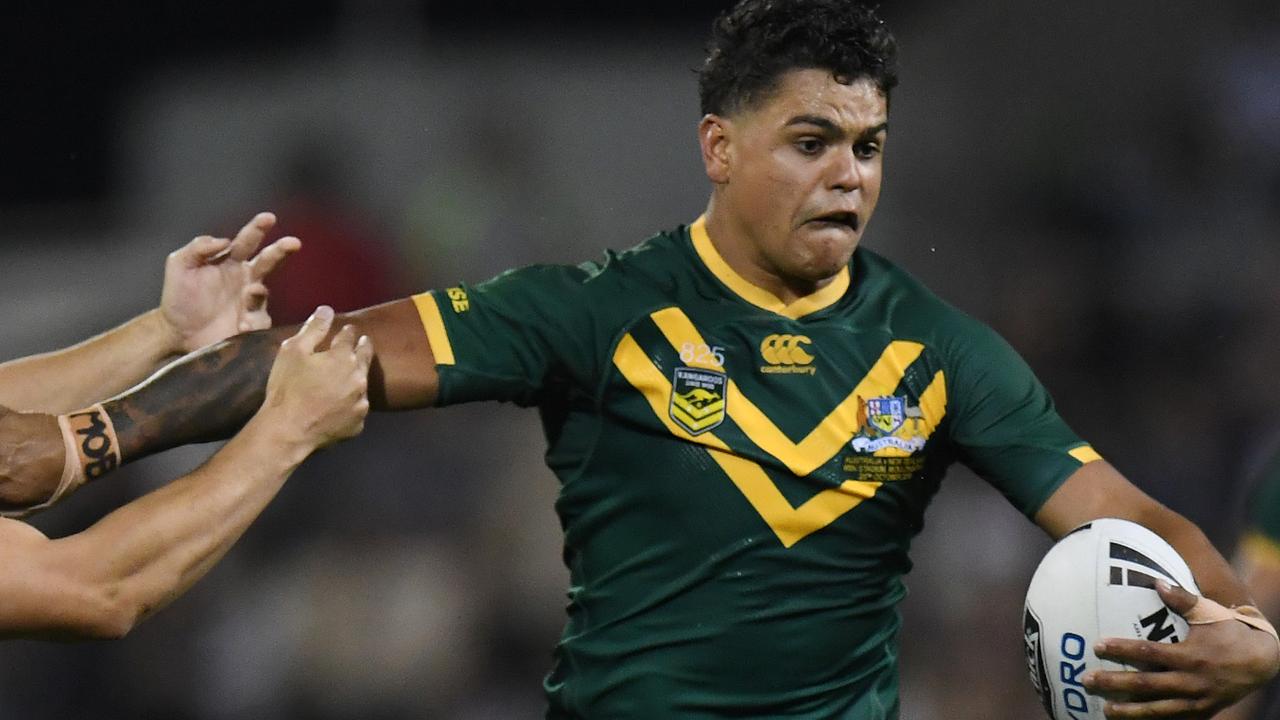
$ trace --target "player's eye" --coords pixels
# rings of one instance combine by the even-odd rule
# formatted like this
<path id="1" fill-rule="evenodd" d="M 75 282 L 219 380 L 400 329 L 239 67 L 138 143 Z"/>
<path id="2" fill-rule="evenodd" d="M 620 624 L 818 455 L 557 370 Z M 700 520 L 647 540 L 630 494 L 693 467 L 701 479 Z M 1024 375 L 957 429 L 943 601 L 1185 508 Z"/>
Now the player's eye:
<path id="1" fill-rule="evenodd" d="M 853 149 L 854 154 L 858 159 L 865 160 L 872 159 L 882 152 L 879 144 L 875 142 L 863 142 L 855 145 Z"/>
<path id="2" fill-rule="evenodd" d="M 813 156 L 819 154 L 823 149 L 825 144 L 821 139 L 813 137 L 807 137 L 796 140 L 794 144 L 798 151 L 803 154 Z"/>

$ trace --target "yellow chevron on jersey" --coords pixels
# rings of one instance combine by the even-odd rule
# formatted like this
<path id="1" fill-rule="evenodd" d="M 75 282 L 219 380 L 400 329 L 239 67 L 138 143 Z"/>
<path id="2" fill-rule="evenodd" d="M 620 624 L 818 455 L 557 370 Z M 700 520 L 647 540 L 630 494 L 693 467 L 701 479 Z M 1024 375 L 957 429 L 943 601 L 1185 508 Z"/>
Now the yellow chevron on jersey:
<path id="1" fill-rule="evenodd" d="M 882 482 L 845 481 L 837 488 L 820 491 L 798 507 L 792 506 L 760 465 L 734 453 L 724 441 L 711 432 L 692 433 L 667 414 L 667 399 L 672 393 L 672 386 L 628 333 L 619 343 L 613 357 L 614 365 L 630 384 L 642 393 L 657 416 L 674 436 L 707 446 L 707 451 L 765 521 L 785 547 L 790 547 L 803 538 L 825 527 L 866 499 L 873 497 Z"/>
<path id="2" fill-rule="evenodd" d="M 832 458 L 862 427 L 864 419 L 860 417 L 860 408 L 865 399 L 890 394 L 900 383 L 908 367 L 917 359 L 924 348 L 922 344 L 909 341 L 892 341 L 858 384 L 800 443 L 793 442 L 741 391 L 733 380 L 729 379 L 729 393 L 734 398 L 727 413 L 757 446 L 777 459 L 798 476 L 808 475 Z M 706 340 L 681 309 L 670 306 L 649 315 L 674 349 L 686 343 L 706 346 Z M 920 430 L 927 440 L 946 412 L 945 375 L 939 370 L 921 401 L 922 424 Z M 889 447 L 876 455 L 898 456 L 902 451 Z"/>
<path id="3" fill-rule="evenodd" d="M 639 389 L 663 423 L 677 435 L 701 443 L 787 548 L 818 531 L 875 494 L 882 483 L 847 480 L 836 488 L 824 489 L 797 507 L 791 505 L 759 465 L 728 450 L 725 442 L 704 430 L 719 424 L 726 412 L 753 443 L 797 475 L 808 475 L 838 454 L 860 426 L 859 411 L 865 397 L 891 392 L 923 349 L 919 342 L 892 341 L 858 386 L 799 443 L 793 442 L 752 402 L 732 379 L 728 379 L 726 393 L 704 397 L 707 419 L 677 412 L 686 394 L 673 387 L 628 332 L 614 353 L 614 363 L 633 388 Z M 679 307 L 667 307 L 649 316 L 673 348 L 708 345 Z M 922 431 L 931 434 L 946 412 L 945 378 L 938 371 L 920 404 Z M 683 373 L 713 375 L 713 380 L 725 377 L 706 362 L 701 369 L 676 368 L 677 383 Z M 672 420 L 663 417 L 669 399 Z M 886 448 L 882 455 L 900 454 L 895 448 Z"/>

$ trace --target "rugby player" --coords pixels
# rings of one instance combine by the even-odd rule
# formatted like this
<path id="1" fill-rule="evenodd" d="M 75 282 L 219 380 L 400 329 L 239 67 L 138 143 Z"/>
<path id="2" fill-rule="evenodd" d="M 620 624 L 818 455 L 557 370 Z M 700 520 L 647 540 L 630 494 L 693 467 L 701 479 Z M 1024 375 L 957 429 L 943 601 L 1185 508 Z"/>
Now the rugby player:
<path id="1" fill-rule="evenodd" d="M 1140 491 L 1066 426 L 1028 366 L 991 330 L 939 300 L 906 273 L 859 243 L 878 202 L 896 62 L 895 40 L 875 13 L 845 0 L 744 0 L 716 21 L 699 85 L 703 116 L 696 129 L 711 193 L 704 216 L 595 263 L 520 268 L 483 283 L 432 291 L 344 316 L 378 345 L 368 390 L 375 409 L 400 409 L 497 399 L 540 408 L 549 446 L 546 461 L 562 482 L 558 503 L 571 582 L 568 621 L 545 684 L 551 718 L 780 717 L 879 719 L 898 717 L 897 633 L 909 545 L 948 465 L 958 460 L 970 466 L 1055 539 L 1088 520 L 1106 516 L 1134 519 L 1166 537 L 1187 559 L 1210 601 L 1165 588 L 1164 599 L 1179 613 L 1212 611 L 1181 645 L 1111 640 L 1098 648 L 1103 656 L 1151 668 L 1147 672 L 1085 674 L 1089 689 L 1128 700 L 1109 702 L 1110 717 L 1206 717 L 1266 681 L 1280 666 L 1280 643 L 1252 609 L 1244 586 L 1196 527 Z M 105 404 L 125 459 L 233 432 L 256 405 L 281 330 L 245 335 L 168 368 L 134 391 Z M 57 484 L 48 477 L 0 490 L 3 501 L 17 505 L 45 500 Z M 46 434 L 30 439 L 32 450 L 60 460 L 59 438 Z"/>

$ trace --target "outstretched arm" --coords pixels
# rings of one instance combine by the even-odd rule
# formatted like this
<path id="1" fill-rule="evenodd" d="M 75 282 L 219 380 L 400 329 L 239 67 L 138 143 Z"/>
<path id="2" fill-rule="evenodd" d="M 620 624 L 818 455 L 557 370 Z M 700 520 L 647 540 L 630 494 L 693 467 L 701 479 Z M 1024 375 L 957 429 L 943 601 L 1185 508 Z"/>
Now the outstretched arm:
<path id="1" fill-rule="evenodd" d="M 329 330 L 332 312 L 317 312 L 298 335 L 284 343 L 267 387 L 265 402 L 243 430 L 200 469 L 113 512 L 80 534 L 50 541 L 37 530 L 16 520 L 0 520 L 0 561 L 6 569 L 0 576 L 0 636 L 120 637 L 135 624 L 179 596 L 216 563 L 278 491 L 292 470 L 317 448 L 359 433 L 368 407 L 364 391 L 372 350 L 366 338 L 357 343 L 350 328 L 339 333 L 327 352 L 315 352 L 316 346 Z"/>
<path id="2" fill-rule="evenodd" d="M 115 449 L 121 463 L 180 445 L 227 438 L 242 426 L 261 404 L 267 378 L 281 341 L 293 333 L 295 328 L 278 328 L 234 337 L 178 360 L 127 392 L 102 404 L 106 414 L 112 420 L 119 445 Z M 435 399 L 437 377 L 431 349 L 412 299 L 403 299 L 340 316 L 336 324 L 351 324 L 359 334 L 370 337 L 378 351 L 369 376 L 369 399 L 374 409 L 404 409 L 429 406 Z M 48 500 L 58 487 L 64 471 L 64 443 L 55 418 L 40 414 L 5 413 L 0 409 L 0 509 L 19 510 Z"/>
<path id="3" fill-rule="evenodd" d="M 234 239 L 199 236 L 167 258 L 160 306 L 118 327 L 69 348 L 0 364 L 0 407 L 51 413 L 69 412 L 118 393 L 153 372 L 163 362 L 240 332 L 271 327 L 266 308 L 267 290 L 261 281 L 285 256 L 301 246 L 296 238 L 283 238 L 257 253 L 257 249 L 276 221 L 273 215 L 262 212 L 245 225 Z"/>
<path id="4" fill-rule="evenodd" d="M 115 425 L 124 460 L 142 457 L 179 445 L 221 439 L 236 431 L 260 404 L 267 376 L 281 339 L 297 329 L 285 327 L 232 338 L 169 365 L 138 386 L 102 404 Z M 437 377 L 429 345 L 412 299 L 404 299 L 342 315 L 336 321 L 370 338 L 378 349 L 370 374 L 369 398 L 373 409 L 390 410 L 426 407 L 434 401 Z"/>

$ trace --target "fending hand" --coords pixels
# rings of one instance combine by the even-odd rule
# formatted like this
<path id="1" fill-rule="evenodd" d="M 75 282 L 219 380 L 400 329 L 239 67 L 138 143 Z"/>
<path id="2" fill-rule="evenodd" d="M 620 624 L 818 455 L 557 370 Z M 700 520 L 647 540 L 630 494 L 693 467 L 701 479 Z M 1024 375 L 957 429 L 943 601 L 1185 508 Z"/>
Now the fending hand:
<path id="1" fill-rule="evenodd" d="M 283 342 L 269 377 L 261 413 L 272 413 L 272 425 L 308 447 L 322 447 L 361 433 L 369 408 L 367 390 L 369 369 L 373 356 L 373 345 L 367 336 L 356 338 L 354 326 L 346 325 L 334 335 L 327 350 L 318 349 L 332 327 L 334 316 L 332 308 L 320 306 L 294 336 Z"/>
<path id="2" fill-rule="evenodd" d="M 233 239 L 199 236 L 167 257 L 160 308 L 161 316 L 172 337 L 173 352 L 187 353 L 239 333 L 271 327 L 271 319 L 267 311 L 267 289 L 263 281 L 287 256 L 302 247 L 300 241 L 293 237 L 283 237 L 259 251 L 259 247 L 276 222 L 274 214 L 264 212 L 258 214 L 242 227 Z"/>
<path id="3" fill-rule="evenodd" d="M 1280 644 L 1270 635 L 1236 620 L 1202 625 L 1192 625 L 1186 642 L 1174 644 L 1113 638 L 1102 641 L 1095 649 L 1097 657 L 1145 669 L 1138 671 L 1102 671 L 1085 675 L 1084 684 L 1091 693 L 1109 698 L 1104 710 L 1108 718 L 1180 718 L 1206 720 L 1266 682 L 1280 670 Z M 1166 605 L 1181 616 L 1187 614 L 1201 598 L 1183 589 L 1158 582 L 1157 589 Z"/>

